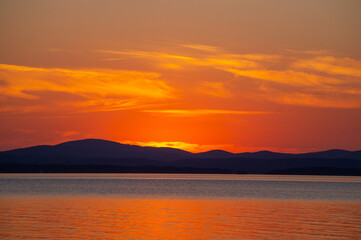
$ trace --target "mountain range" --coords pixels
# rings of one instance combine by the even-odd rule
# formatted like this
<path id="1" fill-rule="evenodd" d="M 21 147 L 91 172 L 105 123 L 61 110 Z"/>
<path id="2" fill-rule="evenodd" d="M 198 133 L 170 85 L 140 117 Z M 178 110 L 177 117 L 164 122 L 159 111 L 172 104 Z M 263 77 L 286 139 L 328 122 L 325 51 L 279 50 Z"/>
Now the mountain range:
<path id="1" fill-rule="evenodd" d="M 178 149 L 170 148 L 145 147 L 133 145 L 122 144 L 110 141 L 97 139 L 86 139 L 67 142 L 56 145 L 43 145 L 0 152 L 0 172 L 110 172 L 203 172 L 226 173 L 255 173 L 264 174 L 268 173 L 291 174 L 314 174 L 361 175 L 361 151 L 331 150 L 318 152 L 295 154 L 266 151 L 238 153 L 233 153 L 221 150 L 215 150 L 199 153 L 193 153 Z"/>

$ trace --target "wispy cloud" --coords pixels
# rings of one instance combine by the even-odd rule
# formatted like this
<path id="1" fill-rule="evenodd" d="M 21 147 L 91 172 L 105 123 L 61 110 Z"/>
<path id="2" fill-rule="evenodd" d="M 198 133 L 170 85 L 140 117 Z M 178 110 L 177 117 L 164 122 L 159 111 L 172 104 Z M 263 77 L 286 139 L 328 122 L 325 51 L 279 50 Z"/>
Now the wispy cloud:
<path id="1" fill-rule="evenodd" d="M 302 72 L 299 72 L 291 70 L 280 71 L 268 70 L 240 70 L 229 68 L 224 68 L 223 70 L 233 73 L 238 76 L 242 76 L 267 81 L 275 82 L 288 85 L 301 86 L 318 86 L 326 84 L 337 84 L 342 82 L 335 78 L 331 78 L 327 77 L 319 76 Z"/>
<path id="2" fill-rule="evenodd" d="M 138 71 L 106 69 L 80 69 L 44 68 L 4 64 L 0 64 L 0 100 L 7 103 L 0 106 L 0 112 L 24 112 L 43 111 L 55 109 L 72 109 L 78 111 L 114 111 L 128 109 L 138 109 L 143 112 L 181 116 L 194 116 L 216 114 L 257 114 L 266 112 L 254 112 L 240 111 L 235 107 L 238 100 L 242 98 L 253 99 L 258 102 L 262 101 L 275 102 L 287 105 L 298 105 L 320 107 L 357 108 L 361 107 L 361 62 L 355 59 L 321 55 L 322 52 L 313 51 L 312 54 L 305 54 L 298 56 L 294 51 L 292 56 L 269 54 L 241 54 L 229 53 L 218 47 L 199 44 L 184 44 L 184 52 L 131 51 L 97 50 L 106 57 L 102 60 L 109 61 L 124 60 L 128 59 L 146 61 L 148 65 L 153 67 L 151 71 L 144 71 L 140 63 Z M 207 106 L 205 110 L 203 105 L 197 105 L 197 98 L 192 110 L 169 108 L 176 99 L 178 105 L 184 101 L 189 102 L 189 96 L 195 93 L 205 101 L 212 98 L 222 101 L 234 100 L 234 105 L 229 105 L 227 109 L 236 109 L 232 110 L 219 109 L 219 105 Z M 153 105 L 159 103 L 165 103 L 165 109 L 154 110 Z M 212 73 L 221 74 L 222 77 L 214 77 Z M 170 79 L 163 78 L 170 75 Z"/>
<path id="3" fill-rule="evenodd" d="M 187 117 L 203 115 L 227 114 L 230 115 L 242 115 L 263 114 L 268 114 L 271 112 L 255 111 L 247 111 L 227 110 L 206 109 L 194 109 L 186 110 L 172 109 L 169 109 L 165 110 L 142 110 L 143 112 L 150 113 L 162 114 L 174 116 L 182 116 Z"/>
<path id="4" fill-rule="evenodd" d="M 49 68 L 39 68 L 23 66 L 0 64 L 0 78 L 5 84 L 0 85 L 0 96 L 7 98 L 39 99 L 43 97 L 45 92 L 62 93 L 61 99 L 59 99 L 58 104 L 69 104 L 73 107 L 85 107 L 98 109 L 103 108 L 104 110 L 126 108 L 133 107 L 142 104 L 174 98 L 176 90 L 169 86 L 164 80 L 160 80 L 160 73 L 134 71 L 112 70 L 108 69 L 90 70 L 80 70 Z M 79 97 L 71 99 L 66 99 L 64 94 L 68 94 Z M 53 98 L 48 93 L 47 98 Z M 47 104 L 44 100 L 43 104 Z"/>
<path id="5" fill-rule="evenodd" d="M 295 93 L 293 94 L 281 94 L 273 96 L 269 96 L 270 100 L 273 101 L 285 104 L 305 106 L 314 106 L 326 108 L 348 108 L 346 109 L 355 108 L 360 108 L 361 106 L 361 101 L 350 100 L 346 99 L 339 99 L 335 101 L 335 99 L 328 97 L 319 97 L 316 95 L 304 93 Z"/>
<path id="6" fill-rule="evenodd" d="M 198 90 L 199 92 L 213 96 L 223 98 L 228 98 L 232 96 L 231 92 L 225 88 L 225 87 L 223 82 L 214 82 L 202 81 L 204 82 L 200 82 Z"/>
<path id="7" fill-rule="evenodd" d="M 66 137 L 77 135 L 79 135 L 79 132 L 77 131 L 71 130 L 69 131 L 59 132 L 61 136 Z"/>
<path id="8" fill-rule="evenodd" d="M 116 61 L 125 60 L 128 58 L 107 58 L 103 59 L 100 59 L 100 61 Z"/>
<path id="9" fill-rule="evenodd" d="M 184 45 L 180 45 L 186 48 L 188 48 L 198 50 L 209 52 L 217 52 L 221 50 L 217 47 L 209 45 L 199 44 L 182 44 Z"/>
<path id="10" fill-rule="evenodd" d="M 97 50 L 98 52 L 108 54 L 119 56 L 126 56 L 140 58 L 144 58 L 153 61 L 157 61 L 163 63 L 193 66 L 201 66 L 219 68 L 230 67 L 234 67 L 242 69 L 246 69 L 259 67 L 258 61 L 269 60 L 274 60 L 279 58 L 278 56 L 272 55 L 248 54 L 244 55 L 236 54 L 230 54 L 222 52 L 218 52 L 212 53 L 206 52 L 201 56 L 189 56 L 160 52 L 138 51 L 125 51 L 103 50 Z"/>
<path id="11" fill-rule="evenodd" d="M 288 105 L 301 105 L 327 108 L 336 106 L 340 108 L 360 107 L 361 78 L 361 61 L 349 58 L 342 58 L 326 55 L 327 51 L 299 51 L 289 50 L 290 54 L 239 54 L 229 53 L 220 48 L 201 44 L 186 44 L 182 46 L 188 49 L 181 54 L 176 54 L 161 52 L 141 51 L 101 51 L 105 53 L 120 56 L 125 56 L 144 59 L 157 64 L 160 72 L 190 68 L 194 71 L 209 68 L 233 74 L 237 79 L 230 82 L 226 80 L 207 80 L 201 79 L 195 83 L 198 91 L 208 96 L 228 98 L 238 96 L 233 89 L 244 82 L 251 81 L 260 87 L 252 89 L 259 92 L 243 92 L 242 95 L 258 96 L 267 95 L 269 89 L 276 94 L 273 98 L 266 97 L 258 100 L 274 101 Z M 268 90 L 263 94 L 263 85 L 268 83 Z M 290 98 L 289 88 L 295 96 Z M 225 85 L 234 87 L 225 89 Z M 194 49 L 194 53 L 188 51 Z M 328 96 L 330 92 L 334 93 Z"/>
<path id="12" fill-rule="evenodd" d="M 321 57 L 317 57 L 310 59 L 303 59 L 298 61 L 294 63 L 293 67 L 300 69 L 309 69 L 318 71 L 326 73 L 333 75 L 341 75 L 357 77 L 361 77 L 361 62 L 350 58 L 338 58 L 330 56 L 323 56 Z"/>

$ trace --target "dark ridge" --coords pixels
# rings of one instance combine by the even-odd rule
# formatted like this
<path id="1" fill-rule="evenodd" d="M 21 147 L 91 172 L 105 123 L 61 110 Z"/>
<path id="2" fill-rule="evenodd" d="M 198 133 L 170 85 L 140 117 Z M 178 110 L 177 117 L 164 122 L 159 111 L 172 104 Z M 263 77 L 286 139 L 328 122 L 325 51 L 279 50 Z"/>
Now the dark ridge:
<path id="1" fill-rule="evenodd" d="M 106 140 L 92 139 L 86 139 L 67 142 L 52 146 L 48 145 L 37 146 L 0 152 L 0 161 L 1 167 L 17 164 L 23 166 L 37 165 L 42 166 L 54 165 L 59 166 L 60 171 L 68 171 L 63 166 L 96 166 L 102 169 L 102 166 L 117 166 L 117 168 L 128 168 L 141 169 L 146 166 L 152 166 L 154 171 L 162 171 L 168 168 L 169 171 L 176 171 L 175 169 L 212 169 L 216 172 L 215 168 L 231 173 L 255 173 L 264 174 L 276 171 L 283 171 L 283 169 L 287 169 L 295 174 L 321 174 L 323 170 L 325 174 L 350 175 L 350 169 L 361 169 L 361 151 L 350 151 L 335 149 L 319 152 L 295 154 L 271 152 L 271 151 L 250 152 L 234 154 L 223 150 L 214 150 L 206 152 L 194 154 L 183 150 L 172 148 L 140 147 L 140 146 L 123 144 Z M 0 169 L 0 172 L 6 170 Z"/>
<path id="2" fill-rule="evenodd" d="M 99 157 L 116 158 L 139 158 L 161 160 L 174 160 L 191 157 L 194 154 L 183 150 L 172 148 L 166 148 L 144 147 L 133 145 L 122 144 L 115 142 L 105 140 L 93 139 L 86 139 L 84 140 L 79 140 L 67 142 L 52 146 L 45 145 L 0 152 L 2 154 L 14 156 L 35 157 L 47 156 L 56 157 L 70 157 L 93 158 Z"/>
<path id="3" fill-rule="evenodd" d="M 203 152 L 194 154 L 196 158 L 230 158 L 234 157 L 235 154 L 222 150 L 210 150 L 212 151 Z"/>

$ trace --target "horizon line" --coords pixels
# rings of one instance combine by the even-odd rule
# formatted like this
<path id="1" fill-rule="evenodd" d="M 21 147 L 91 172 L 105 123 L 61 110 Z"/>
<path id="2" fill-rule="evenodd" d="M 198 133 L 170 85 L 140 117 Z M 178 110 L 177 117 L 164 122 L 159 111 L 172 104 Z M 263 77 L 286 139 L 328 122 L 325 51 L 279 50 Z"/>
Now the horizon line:
<path id="1" fill-rule="evenodd" d="M 361 151 L 361 149 L 355 150 L 350 150 L 339 148 L 330 148 L 323 150 L 317 150 L 305 152 L 284 152 L 268 150 L 266 148 L 262 150 L 251 151 L 237 152 L 228 151 L 223 149 L 217 148 L 212 149 L 203 151 L 198 151 L 196 152 L 177 147 L 173 146 L 163 146 L 147 145 L 135 144 L 138 143 L 182 143 L 186 144 L 199 145 L 197 144 L 188 143 L 182 142 L 174 142 L 170 141 L 164 142 L 149 141 L 149 142 L 126 141 L 117 141 L 98 138 L 84 138 L 80 139 L 70 140 L 54 144 L 41 144 L 22 147 L 12 148 L 10 149 L 0 150 L 0 152 L 4 152 L 35 147 L 42 146 L 55 146 L 66 143 L 73 142 L 90 140 L 94 140 L 110 142 L 124 145 L 153 148 L 166 148 L 175 149 L 187 152 L 194 154 L 204 153 L 214 151 L 221 151 L 233 154 L 252 153 L 266 152 L 286 154 L 293 154 L 291 155 L 302 154 L 324 152 L 336 150 L 352 152 L 356 152 Z M 221 144 L 217 144 L 213 145 L 204 145 L 207 146 L 212 146 L 223 145 Z M 227 144 L 222 144 L 225 145 Z"/>

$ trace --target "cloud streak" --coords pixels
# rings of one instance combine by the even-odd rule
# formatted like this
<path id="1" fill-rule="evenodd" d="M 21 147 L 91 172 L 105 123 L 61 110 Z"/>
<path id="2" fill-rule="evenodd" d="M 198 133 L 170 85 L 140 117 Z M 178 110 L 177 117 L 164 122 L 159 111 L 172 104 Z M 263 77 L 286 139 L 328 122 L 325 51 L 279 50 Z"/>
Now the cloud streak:
<path id="1" fill-rule="evenodd" d="M 18 98 L 32 100 L 36 100 L 42 97 L 43 92 L 65 93 L 75 96 L 79 96 L 77 100 L 59 102 L 60 105 L 65 103 L 70 102 L 73 107 L 84 107 L 107 110 L 135 107 L 141 104 L 149 103 L 171 99 L 176 97 L 175 89 L 169 86 L 164 80 L 160 80 L 160 73 L 134 71 L 112 70 L 108 69 L 90 70 L 78 70 L 51 68 L 40 68 L 12 65 L 0 64 L 0 78 L 5 84 L 0 85 L 0 94 L 2 98 Z"/>
<path id="2" fill-rule="evenodd" d="M 176 54 L 160 52 L 142 51 L 126 51 L 128 52 L 102 50 L 102 54 L 109 54 L 117 56 L 126 56 L 132 58 L 141 58 L 154 63 L 158 67 L 160 72 L 180 70 L 189 68 L 194 72 L 208 68 L 232 74 L 236 79 L 228 80 L 231 78 L 215 81 L 201 79 L 195 83 L 198 92 L 212 97 L 223 98 L 237 98 L 238 94 L 232 90 L 246 82 L 251 81 L 260 87 L 252 89 L 253 92 L 243 92 L 243 96 L 259 96 L 266 95 L 270 91 L 276 94 L 273 98 L 266 97 L 258 100 L 265 100 L 290 105 L 300 105 L 326 108 L 330 107 L 349 108 L 361 107 L 361 61 L 349 58 L 341 58 L 325 55 L 326 51 L 299 52 L 294 52 L 290 55 L 274 54 L 236 54 L 228 53 L 217 47 L 198 44 L 184 44 L 186 54 Z M 265 83 L 268 90 L 262 94 Z M 290 97 L 290 88 L 294 96 Z M 194 53 L 188 51 L 194 49 Z M 332 94 L 327 96 L 331 92 Z"/>
<path id="3" fill-rule="evenodd" d="M 357 77 L 361 77 L 361 62 L 350 58 L 337 58 L 330 56 L 324 56 L 320 57 L 316 57 L 311 59 L 305 59 L 298 61 L 294 63 L 293 67 L 301 69 L 309 69 L 318 71 L 333 75 L 340 75 Z"/>
<path id="4" fill-rule="evenodd" d="M 220 114 L 229 115 L 244 115 L 263 114 L 268 114 L 271 112 L 255 111 L 247 111 L 227 110 L 207 109 L 191 109 L 187 110 L 181 109 L 183 110 L 177 109 L 167 109 L 165 110 L 142 110 L 143 112 L 150 113 L 161 114 L 173 116 L 178 116 L 189 117 L 205 115 L 216 115 Z"/>
<path id="5" fill-rule="evenodd" d="M 224 82 L 212 82 L 204 81 L 199 84 L 200 85 L 198 89 L 199 92 L 213 96 L 221 98 L 230 98 L 232 95 L 230 91 L 226 89 L 223 83 Z"/>
<path id="6" fill-rule="evenodd" d="M 169 52 L 145 51 L 124 51 L 98 50 L 98 52 L 107 55 L 106 61 L 124 59 L 141 59 L 153 66 L 152 71 L 144 71 L 139 63 L 138 71 L 106 69 L 81 69 L 43 68 L 4 64 L 0 64 L 0 98 L 7 104 L 0 107 L 0 112 L 29 112 L 43 111 L 67 108 L 82 112 L 95 111 L 114 111 L 130 109 L 137 109 L 142 112 L 149 113 L 165 114 L 175 116 L 194 116 L 218 114 L 232 114 L 232 115 L 265 113 L 265 111 L 256 112 L 239 111 L 237 102 L 241 97 L 257 101 L 275 102 L 279 104 L 328 108 L 361 108 L 361 62 L 350 58 L 339 58 L 331 56 L 319 56 L 320 52 L 305 55 L 295 56 L 264 54 L 238 54 L 228 53 L 220 48 L 201 44 L 187 44 L 181 46 L 186 49 L 182 54 Z M 192 110 L 176 109 L 169 108 L 170 105 L 189 101 L 189 96 L 203 98 L 203 102 L 214 97 L 213 105 L 205 107 L 195 99 Z M 234 105 L 228 105 L 228 110 L 221 108 L 214 101 L 234 101 Z M 152 105 L 162 103 L 165 109 L 154 110 Z M 207 72 L 222 73 L 222 78 L 215 77 Z M 192 81 L 188 79 L 190 75 L 182 75 L 190 72 Z M 172 79 L 176 75 L 176 80 L 168 79 L 169 73 Z"/>

